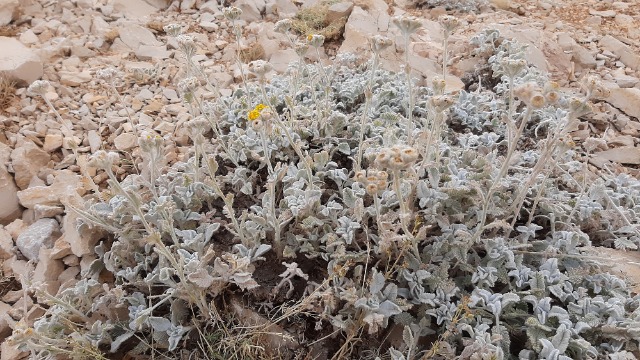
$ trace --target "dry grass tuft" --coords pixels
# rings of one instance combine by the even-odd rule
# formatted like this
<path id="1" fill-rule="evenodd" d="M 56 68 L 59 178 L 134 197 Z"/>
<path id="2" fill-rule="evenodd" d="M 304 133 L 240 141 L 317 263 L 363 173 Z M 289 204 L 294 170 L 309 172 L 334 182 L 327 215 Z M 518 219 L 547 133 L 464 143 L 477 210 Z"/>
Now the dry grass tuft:
<path id="1" fill-rule="evenodd" d="M 326 20 L 327 13 L 330 6 L 340 1 L 336 0 L 326 0 L 315 6 L 305 9 L 300 10 L 293 19 L 292 29 L 301 35 L 306 36 L 312 34 L 316 34 L 323 35 L 326 40 L 338 40 L 342 35 L 344 31 L 344 27 L 347 21 L 347 16 L 329 23 Z"/>
<path id="2" fill-rule="evenodd" d="M 16 88 L 16 81 L 11 80 L 4 76 L 0 76 L 0 111 L 5 111 L 11 104 L 15 98 Z"/>
<path id="3" fill-rule="evenodd" d="M 244 49 L 240 50 L 240 58 L 243 63 L 248 63 L 255 60 L 266 60 L 265 58 L 266 54 L 263 46 L 259 43 L 255 43 Z"/>

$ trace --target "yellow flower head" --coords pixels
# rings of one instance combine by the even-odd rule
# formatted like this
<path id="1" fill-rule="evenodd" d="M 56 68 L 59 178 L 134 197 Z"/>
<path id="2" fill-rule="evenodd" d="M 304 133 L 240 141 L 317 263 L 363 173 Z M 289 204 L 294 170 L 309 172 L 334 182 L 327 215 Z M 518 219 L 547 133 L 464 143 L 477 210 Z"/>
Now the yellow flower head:
<path id="1" fill-rule="evenodd" d="M 260 111 L 255 109 L 248 113 L 248 119 L 252 121 L 257 120 L 260 115 Z"/>
<path id="2" fill-rule="evenodd" d="M 254 110 L 256 110 L 260 112 L 265 108 L 267 107 L 263 104 L 261 103 L 257 105 L 256 106 Z"/>
<path id="3" fill-rule="evenodd" d="M 310 41 L 313 39 L 313 34 L 309 34 L 307 37 L 307 40 Z"/>

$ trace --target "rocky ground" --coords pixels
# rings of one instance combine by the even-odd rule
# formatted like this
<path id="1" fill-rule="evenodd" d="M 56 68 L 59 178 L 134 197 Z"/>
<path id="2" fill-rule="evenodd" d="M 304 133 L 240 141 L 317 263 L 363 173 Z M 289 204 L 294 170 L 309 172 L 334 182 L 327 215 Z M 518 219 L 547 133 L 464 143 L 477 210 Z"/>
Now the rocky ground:
<path id="1" fill-rule="evenodd" d="M 240 82 L 240 70 L 235 62 L 236 46 L 218 1 L 188 0 L 77 0 L 0 0 L 0 94 L 0 259 L 2 278 L 0 285 L 0 342 L 10 335 L 18 319 L 36 320 L 44 310 L 23 297 L 18 277 L 35 264 L 34 280 L 46 283 L 51 294 L 75 278 L 93 259 L 92 244 L 100 234 L 84 233 L 75 227 L 76 215 L 64 211 L 63 201 L 90 192 L 89 184 L 81 181 L 80 166 L 98 149 L 113 149 L 136 156 L 137 139 L 128 119 L 131 115 L 140 128 L 152 129 L 164 137 L 173 139 L 175 144 L 166 154 L 169 161 L 180 159 L 189 149 L 188 137 L 180 125 L 191 118 L 174 81 L 180 78 L 180 63 L 176 41 L 163 32 L 163 25 L 174 23 L 184 25 L 200 46 L 196 58 L 210 78 L 228 93 Z M 326 15 L 329 22 L 346 25 L 334 32 L 335 39 L 326 43 L 320 58 L 328 62 L 336 53 L 353 52 L 367 55 L 367 38 L 377 33 L 401 40 L 390 21 L 393 16 L 409 12 L 424 19 L 424 27 L 413 38 L 410 62 L 415 73 L 427 80 L 440 73 L 443 45 L 438 16 L 448 12 L 459 16 L 465 25 L 451 38 L 451 73 L 447 85 L 452 92 L 465 86 L 461 79 L 478 64 L 470 54 L 468 39 L 483 29 L 492 28 L 529 45 L 528 59 L 566 89 L 578 89 L 577 81 L 587 73 L 599 75 L 610 89 L 610 95 L 598 102 L 588 125 L 572 134 L 577 141 L 595 135 L 603 140 L 590 161 L 595 172 L 604 167 L 637 176 L 640 163 L 640 9 L 639 1 L 585 0 L 496 0 L 476 13 L 453 12 L 443 8 L 414 8 L 410 0 L 352 0 L 332 5 Z M 243 10 L 242 53 L 246 60 L 265 59 L 280 73 L 298 57 L 285 35 L 274 32 L 274 22 L 318 5 L 320 1 L 268 0 L 225 1 Z M 608 250 L 615 272 L 640 281 L 640 262 L 637 255 Z M 26 86 L 39 78 L 51 81 L 44 97 L 53 104 L 64 121 L 60 122 L 41 97 L 28 94 Z M 123 73 L 116 96 L 96 75 L 97 71 L 114 67 Z M 399 70 L 402 45 L 396 50 L 383 55 L 383 68 Z M 1 360 L 17 359 L 24 355 L 2 342 Z M 98 186 L 105 184 L 105 176 L 88 166 L 89 175 Z M 70 147 L 71 138 L 79 145 L 75 150 Z M 122 168 L 121 175 L 132 169 Z"/>

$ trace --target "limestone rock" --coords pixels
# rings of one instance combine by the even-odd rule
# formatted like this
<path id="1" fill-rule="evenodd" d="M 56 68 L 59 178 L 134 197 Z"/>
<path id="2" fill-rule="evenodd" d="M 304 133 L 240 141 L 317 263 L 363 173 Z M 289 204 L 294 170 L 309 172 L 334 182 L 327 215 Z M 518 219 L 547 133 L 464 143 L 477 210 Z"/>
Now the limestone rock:
<path id="1" fill-rule="evenodd" d="M 351 13 L 355 5 L 351 2 L 340 2 L 330 6 L 325 17 L 325 23 L 331 23 L 345 17 L 348 17 Z"/>
<path id="2" fill-rule="evenodd" d="M 138 59 L 144 61 L 155 59 L 166 59 L 170 57 L 172 53 L 171 51 L 168 51 L 166 45 L 158 46 L 146 45 L 142 44 L 135 50 L 135 54 Z"/>
<path id="3" fill-rule="evenodd" d="M 27 142 L 11 152 L 11 163 L 14 173 L 16 185 L 21 189 L 27 188 L 32 178 L 38 174 L 38 172 L 48 164 L 50 160 L 49 154 L 39 148 L 38 146 L 31 142 Z"/>
<path id="4" fill-rule="evenodd" d="M 593 158 L 598 162 L 603 161 L 610 161 L 619 163 L 624 164 L 631 164 L 636 165 L 640 164 L 640 148 L 634 147 L 621 147 L 607 150 L 593 154 Z"/>
<path id="5" fill-rule="evenodd" d="M 5 260 L 10 258 L 15 255 L 13 241 L 10 233 L 4 228 L 0 228 L 0 260 Z"/>
<path id="6" fill-rule="evenodd" d="M 266 10 L 266 2 L 263 0 L 238 0 L 234 2 L 234 6 L 242 10 L 242 14 L 239 19 L 249 22 L 257 21 L 262 20 L 262 12 Z"/>
<path id="7" fill-rule="evenodd" d="M 344 40 L 339 50 L 339 53 L 358 53 L 368 49 L 368 42 L 370 37 L 378 33 L 378 27 L 377 20 L 370 14 L 359 6 L 355 6 L 352 11 L 345 26 L 344 36 Z"/>
<path id="8" fill-rule="evenodd" d="M 0 0 L 0 26 L 4 26 L 8 25 L 11 21 L 15 20 L 18 14 L 19 6 L 19 0 Z"/>
<path id="9" fill-rule="evenodd" d="M 572 59 L 575 63 L 577 65 L 582 68 L 589 69 L 594 69 L 598 66 L 595 57 L 587 49 L 577 43 L 572 46 Z"/>
<path id="10" fill-rule="evenodd" d="M 11 305 L 4 302 L 0 302 L 0 343 L 6 338 L 11 335 L 12 331 L 12 327 L 15 322 L 9 315 L 9 311 L 11 310 Z"/>
<path id="11" fill-rule="evenodd" d="M 119 29 L 119 34 L 121 41 L 131 49 L 135 51 L 142 45 L 155 46 L 162 46 L 163 44 L 157 40 L 154 34 L 148 29 L 139 25 L 131 24 Z"/>
<path id="12" fill-rule="evenodd" d="M 104 236 L 104 231 L 96 227 L 91 228 L 86 225 L 78 226 L 78 215 L 70 211 L 64 218 L 62 224 L 62 228 L 63 234 L 62 239 L 70 245 L 71 251 L 75 256 L 80 257 L 94 253 L 94 248 L 99 240 Z"/>
<path id="13" fill-rule="evenodd" d="M 298 7 L 297 7 L 292 0 L 275 0 L 275 7 L 278 15 L 280 19 L 292 18 L 296 15 L 298 11 Z"/>
<path id="14" fill-rule="evenodd" d="M 0 37 L 0 63 L 0 75 L 3 75 L 22 84 L 29 84 L 43 76 L 43 64 L 39 56 L 33 51 L 25 46 L 16 39 L 7 37 Z"/>
<path id="15" fill-rule="evenodd" d="M 47 152 L 51 152 L 56 150 L 62 147 L 63 137 L 64 136 L 60 133 L 50 133 L 46 135 L 45 134 L 45 139 L 43 147 L 43 150 Z"/>
<path id="16" fill-rule="evenodd" d="M 599 41 L 599 45 L 604 49 L 610 51 L 614 54 L 619 57 L 621 62 L 627 66 L 635 70 L 640 70 L 640 55 L 636 54 L 631 47 L 619 40 L 610 35 L 606 35 Z"/>
<path id="17" fill-rule="evenodd" d="M 39 42 L 39 39 L 31 29 L 27 30 L 21 34 L 19 38 L 20 42 L 26 45 L 34 44 Z"/>
<path id="18" fill-rule="evenodd" d="M 272 55 L 269 61 L 275 71 L 279 73 L 283 73 L 287 70 L 288 66 L 296 61 L 298 61 L 299 57 L 294 49 L 284 49 L 276 52 Z"/>
<path id="19" fill-rule="evenodd" d="M 114 144 L 116 148 L 117 149 L 123 151 L 128 150 L 136 146 L 137 144 L 137 139 L 135 135 L 130 133 L 123 133 L 119 135 L 114 139 Z"/>
<path id="20" fill-rule="evenodd" d="M 610 90 L 610 95 L 605 100 L 612 105 L 622 111 L 626 114 L 635 118 L 640 119 L 640 89 L 634 88 L 614 88 Z"/>
<path id="21" fill-rule="evenodd" d="M 147 17 L 152 14 L 158 11 L 158 8 L 150 4 L 146 1 L 136 0 L 113 0 L 112 2 L 114 10 L 125 15 L 125 17 L 132 19 L 139 19 Z"/>
<path id="22" fill-rule="evenodd" d="M 60 235 L 60 229 L 56 220 L 52 219 L 40 219 L 28 227 L 20 234 L 16 240 L 16 245 L 23 255 L 30 260 L 37 260 L 41 247 L 49 248 L 53 247 L 54 242 Z"/>
<path id="23" fill-rule="evenodd" d="M 33 209 L 38 205 L 58 206 L 62 204 L 64 200 L 84 195 L 86 191 L 82 186 L 81 177 L 69 170 L 62 170 L 57 172 L 53 183 L 49 186 L 33 186 L 17 193 L 21 205 L 26 208 Z"/>
<path id="24" fill-rule="evenodd" d="M 64 266 L 61 260 L 53 260 L 51 257 L 52 249 L 45 248 L 41 248 L 39 254 L 39 260 L 33 275 L 33 281 L 42 283 L 47 291 L 51 294 L 56 294 L 60 285 L 58 278 L 64 269 Z"/>
<path id="25" fill-rule="evenodd" d="M 0 205 L 0 224 L 7 224 L 20 216 L 21 210 L 18 200 L 17 193 L 18 189 L 11 174 L 7 170 L 4 164 L 0 163 Z"/>
<path id="26" fill-rule="evenodd" d="M 67 86 L 77 87 L 84 83 L 91 81 L 93 77 L 90 71 L 84 71 L 80 72 L 74 71 L 59 71 L 58 73 L 60 76 L 60 83 Z"/>

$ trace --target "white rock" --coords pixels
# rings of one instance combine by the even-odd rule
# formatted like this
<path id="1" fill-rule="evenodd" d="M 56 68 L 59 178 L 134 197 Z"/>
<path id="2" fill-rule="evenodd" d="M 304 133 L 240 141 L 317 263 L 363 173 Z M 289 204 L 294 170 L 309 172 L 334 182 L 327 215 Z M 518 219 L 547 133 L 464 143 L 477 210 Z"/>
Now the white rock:
<path id="1" fill-rule="evenodd" d="M 609 97 L 603 99 L 626 114 L 633 117 L 640 119 L 640 89 L 634 88 L 615 88 L 609 89 L 610 93 Z"/>
<path id="2" fill-rule="evenodd" d="M 370 14 L 359 6 L 355 6 L 353 9 L 345 26 L 344 36 L 344 40 L 339 50 L 339 53 L 352 53 L 356 54 L 368 49 L 369 47 L 368 42 L 370 37 L 378 33 L 378 27 L 377 20 Z"/>
<path id="3" fill-rule="evenodd" d="M 40 251 L 38 261 L 33 276 L 33 281 L 41 283 L 50 294 L 57 294 L 60 284 L 59 279 L 58 279 L 64 268 L 62 261 L 51 259 L 51 255 L 52 249 L 46 248 L 41 248 Z"/>
<path id="4" fill-rule="evenodd" d="M 17 196 L 20 202 L 25 208 L 34 209 L 36 205 L 40 205 L 57 206 L 62 205 L 65 200 L 70 199 L 79 195 L 83 195 L 87 192 L 82 186 L 81 176 L 74 173 L 69 170 L 61 170 L 56 173 L 55 178 L 52 184 L 48 186 L 33 186 L 18 192 Z"/>
<path id="5" fill-rule="evenodd" d="M 128 150 L 137 146 L 137 139 L 135 135 L 130 133 L 123 133 L 119 135 L 114 139 L 114 144 L 117 150 L 123 151 Z"/>
<path id="6" fill-rule="evenodd" d="M 12 21 L 16 19 L 19 11 L 19 0 L 0 0 L 0 26 L 6 26 Z"/>
<path id="7" fill-rule="evenodd" d="M 20 217 L 22 211 L 18 201 L 17 193 L 18 189 L 11 174 L 7 170 L 4 164 L 0 162 L 0 205 L 0 224 L 7 224 Z"/>
<path id="8" fill-rule="evenodd" d="M 34 211 L 36 220 L 43 218 L 52 218 L 59 215 L 64 214 L 64 208 L 60 206 L 54 206 L 42 204 L 36 204 L 33 209 Z"/>
<path id="9" fill-rule="evenodd" d="M 617 14 L 614 19 L 615 22 L 620 26 L 627 28 L 629 28 L 633 26 L 636 20 L 631 16 L 626 14 Z"/>
<path id="10" fill-rule="evenodd" d="M 621 147 L 607 150 L 593 154 L 592 157 L 597 160 L 606 160 L 623 164 L 631 164 L 636 165 L 640 164 L 640 148 L 634 147 Z"/>
<path id="11" fill-rule="evenodd" d="M 640 70 L 640 55 L 636 54 L 631 47 L 625 44 L 619 40 L 609 35 L 606 35 L 599 41 L 599 45 L 606 50 L 610 51 L 614 54 L 627 66 L 635 70 Z"/>
<path id="12" fill-rule="evenodd" d="M 7 338 L 12 332 L 12 328 L 16 321 L 10 317 L 9 312 L 12 306 L 4 302 L 0 302 L 0 342 Z"/>
<path id="13" fill-rule="evenodd" d="M 0 74 L 17 81 L 22 84 L 28 84 L 42 77 L 43 73 L 43 64 L 39 56 L 33 51 L 26 47 L 16 39 L 5 37 L 0 37 L 0 63 Z"/>
<path id="14" fill-rule="evenodd" d="M 173 51 L 168 51 L 166 45 L 157 46 L 147 45 L 142 44 L 135 51 L 135 55 L 139 60 L 146 61 L 154 59 L 160 60 L 169 58 Z"/>
<path id="15" fill-rule="evenodd" d="M 280 19 L 292 18 L 296 15 L 298 11 L 298 7 L 297 7 L 292 0 L 275 0 L 275 10 Z"/>
<path id="16" fill-rule="evenodd" d="M 26 31 L 21 34 L 19 38 L 20 42 L 26 45 L 34 44 L 39 42 L 39 38 L 37 36 L 31 29 L 27 29 Z"/>
<path id="17" fill-rule="evenodd" d="M 99 240 L 104 236 L 104 231 L 96 227 L 90 228 L 86 226 L 78 227 L 78 215 L 72 212 L 68 212 L 63 219 L 62 226 L 63 235 L 62 237 L 63 241 L 69 244 L 71 251 L 75 256 L 80 257 L 85 255 L 94 253 L 94 248 Z"/>
<path id="18" fill-rule="evenodd" d="M 11 153 L 11 164 L 14 171 L 14 175 L 16 184 L 21 190 L 27 188 L 32 178 L 37 175 L 42 168 L 46 167 L 50 160 L 49 154 L 39 148 L 38 146 L 31 142 L 27 142 L 15 149 Z"/>
<path id="19" fill-rule="evenodd" d="M 284 50 L 279 50 L 273 54 L 269 60 L 270 63 L 273 67 L 274 71 L 279 73 L 283 73 L 287 70 L 288 66 L 294 62 L 298 61 L 299 57 L 294 49 L 282 49 Z"/>
<path id="20" fill-rule="evenodd" d="M 598 16 L 604 18 L 612 18 L 616 16 L 617 12 L 613 10 L 598 11 L 593 9 L 589 9 L 589 14 L 596 16 Z"/>
<path id="21" fill-rule="evenodd" d="M 266 6 L 266 2 L 263 0 L 238 0 L 234 2 L 234 6 L 242 10 L 242 14 L 239 19 L 249 22 L 258 21 L 263 19 L 261 13 L 265 10 Z"/>
<path id="22" fill-rule="evenodd" d="M 99 150 L 102 144 L 102 139 L 99 134 L 94 130 L 92 130 L 88 132 L 87 136 L 88 140 L 91 150 L 92 154 Z"/>
<path id="23" fill-rule="evenodd" d="M 572 46 L 572 59 L 575 63 L 577 65 L 582 68 L 590 69 L 594 69 L 598 66 L 595 57 L 587 49 L 577 43 Z"/>
<path id="24" fill-rule="evenodd" d="M 112 2 L 113 10 L 120 13 L 124 14 L 127 18 L 134 19 L 141 19 L 147 17 L 152 14 L 158 11 L 158 8 L 155 7 L 144 1 L 138 0 L 113 0 Z"/>
<path id="25" fill-rule="evenodd" d="M 45 137 L 43 146 L 43 150 L 47 152 L 51 152 L 56 150 L 62 147 L 63 137 L 64 136 L 60 133 L 48 133 Z"/>
<path id="26" fill-rule="evenodd" d="M 7 230 L 0 226 L 0 260 L 5 260 L 10 258 L 15 255 L 14 244 L 11 235 Z"/>
<path id="27" fill-rule="evenodd" d="M 49 248 L 53 247 L 54 242 L 61 235 L 59 226 L 56 220 L 52 219 L 40 219 L 25 229 L 16 239 L 16 245 L 22 254 L 29 260 L 37 260 L 41 247 Z"/>
<path id="28" fill-rule="evenodd" d="M 331 23 L 335 21 L 339 20 L 344 17 L 348 17 L 351 13 L 355 5 L 351 2 L 340 2 L 335 4 L 334 4 L 329 7 L 325 17 L 325 23 Z"/>
<path id="29" fill-rule="evenodd" d="M 157 46 L 161 46 L 164 44 L 157 40 L 154 34 L 148 29 L 139 25 L 134 24 L 130 24 L 119 29 L 119 36 L 123 43 L 133 50 L 137 50 L 141 45 Z"/>
<path id="30" fill-rule="evenodd" d="M 169 0 L 142 0 L 144 1 L 150 5 L 158 9 L 159 10 L 163 10 L 167 8 L 171 3 L 173 1 Z"/>

